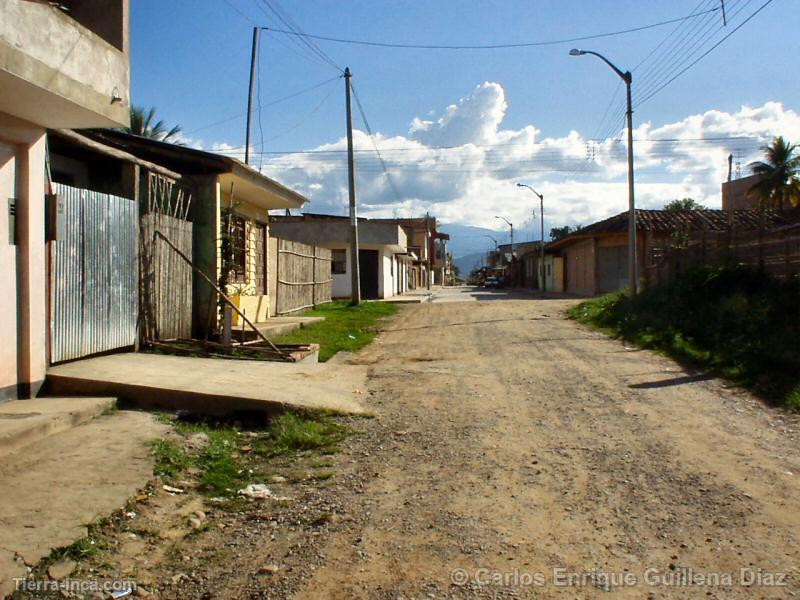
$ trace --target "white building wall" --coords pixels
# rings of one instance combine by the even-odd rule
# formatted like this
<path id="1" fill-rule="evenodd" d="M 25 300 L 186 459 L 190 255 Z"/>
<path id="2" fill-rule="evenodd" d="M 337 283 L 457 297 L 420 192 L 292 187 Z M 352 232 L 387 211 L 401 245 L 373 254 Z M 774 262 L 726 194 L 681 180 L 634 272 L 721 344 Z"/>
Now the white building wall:
<path id="1" fill-rule="evenodd" d="M 385 249 L 381 253 L 381 273 L 379 289 L 379 294 L 381 298 L 390 298 L 396 294 L 396 288 L 395 277 L 397 276 L 396 269 L 394 262 L 394 253 Z"/>
<path id="2" fill-rule="evenodd" d="M 351 256 L 350 249 L 345 246 L 325 246 L 333 249 L 345 249 L 347 257 L 346 262 L 346 271 L 342 274 L 332 274 L 332 298 L 348 298 L 352 296 L 351 287 L 351 273 L 350 269 L 351 261 Z"/>
<path id="3" fill-rule="evenodd" d="M 404 290 L 407 290 L 407 282 L 408 278 L 407 270 L 402 263 L 398 264 L 394 257 L 394 252 L 384 248 L 379 250 L 380 255 L 379 266 L 379 298 L 389 298 L 397 294 L 398 278 L 403 276 L 403 271 L 406 271 Z M 325 247 L 336 249 L 345 249 L 347 258 L 345 274 L 332 274 L 332 297 L 337 298 L 351 298 L 351 275 L 350 250 L 349 246 L 326 245 Z M 374 245 L 364 249 L 375 249 Z"/>

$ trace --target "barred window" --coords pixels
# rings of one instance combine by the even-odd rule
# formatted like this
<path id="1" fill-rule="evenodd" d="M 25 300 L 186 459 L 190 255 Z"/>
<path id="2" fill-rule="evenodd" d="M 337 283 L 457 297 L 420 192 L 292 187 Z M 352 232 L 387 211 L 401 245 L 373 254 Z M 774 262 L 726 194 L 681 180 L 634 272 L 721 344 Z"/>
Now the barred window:
<path id="1" fill-rule="evenodd" d="M 246 283 L 246 223 L 244 218 L 237 216 L 231 216 L 231 245 L 232 263 L 229 277 L 229 281 L 233 283 Z"/>

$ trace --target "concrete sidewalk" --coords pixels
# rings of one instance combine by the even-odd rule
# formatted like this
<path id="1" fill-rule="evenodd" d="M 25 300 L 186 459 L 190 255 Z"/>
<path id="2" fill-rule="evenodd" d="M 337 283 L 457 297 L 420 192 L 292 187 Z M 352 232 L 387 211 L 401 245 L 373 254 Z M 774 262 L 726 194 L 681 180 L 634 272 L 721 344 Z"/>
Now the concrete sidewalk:
<path id="1" fill-rule="evenodd" d="M 0 586 L 0 599 L 15 589 L 14 578 L 28 576 L 27 567 L 35 565 L 55 548 L 66 546 L 87 535 L 87 525 L 99 517 L 103 517 L 124 506 L 126 501 L 152 478 L 153 456 L 148 442 L 163 436 L 169 428 L 145 412 L 120 411 L 91 420 L 28 445 L 24 449 L 5 456 L 0 461 Z M 51 400 L 25 400 L 33 405 Z"/>
<path id="2" fill-rule="evenodd" d="M 182 409 L 204 414 L 224 415 L 239 411 L 252 411 L 275 413 L 287 410 L 320 409 L 343 413 L 360 414 L 365 411 L 358 401 L 365 388 L 367 367 L 357 365 L 295 364 L 248 360 L 229 360 L 172 356 L 143 353 L 126 353 L 98 357 L 55 366 L 47 371 L 47 393 L 61 395 L 114 396 L 120 400 L 142 407 L 171 410 Z"/>

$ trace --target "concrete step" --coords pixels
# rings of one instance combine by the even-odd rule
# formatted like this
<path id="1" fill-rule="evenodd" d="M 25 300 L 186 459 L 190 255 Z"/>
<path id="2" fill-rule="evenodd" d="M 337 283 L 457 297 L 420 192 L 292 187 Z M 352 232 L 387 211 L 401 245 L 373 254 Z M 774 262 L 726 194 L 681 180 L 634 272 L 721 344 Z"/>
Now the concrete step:
<path id="1" fill-rule="evenodd" d="M 58 432 L 64 431 L 93 419 L 116 405 L 116 399 L 109 397 L 53 397 L 13 401 L 0 404 L 0 457 L 16 452 L 22 448 Z"/>

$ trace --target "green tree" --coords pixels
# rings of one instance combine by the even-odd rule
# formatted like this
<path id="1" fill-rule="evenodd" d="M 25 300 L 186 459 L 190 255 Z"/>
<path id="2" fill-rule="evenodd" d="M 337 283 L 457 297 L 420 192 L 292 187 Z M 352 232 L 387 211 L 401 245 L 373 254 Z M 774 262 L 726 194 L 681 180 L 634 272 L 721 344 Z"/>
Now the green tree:
<path id="1" fill-rule="evenodd" d="M 707 207 L 698 203 L 693 198 L 684 198 L 682 199 L 676 199 L 668 203 L 664 206 L 664 210 L 671 211 L 705 210 L 707 209 Z"/>
<path id="2" fill-rule="evenodd" d="M 760 180 L 749 189 L 748 193 L 756 194 L 759 199 L 761 208 L 766 208 L 782 210 L 788 205 L 795 206 L 800 205 L 800 157 L 796 153 L 797 145 L 790 143 L 780 135 L 773 140 L 772 144 L 761 148 L 764 153 L 765 160 L 752 163 L 748 165 L 754 174 L 760 176 Z"/>
<path id="3" fill-rule="evenodd" d="M 577 225 L 571 228 L 568 224 L 564 226 L 551 228 L 550 233 L 550 239 L 553 241 L 558 240 L 578 231 L 582 230 L 582 225 Z"/>
<path id="4" fill-rule="evenodd" d="M 161 141 L 181 145 L 177 138 L 181 131 L 181 125 L 176 125 L 169 130 L 163 120 L 155 121 L 155 107 L 151 107 L 149 110 L 139 106 L 132 106 L 130 110 L 130 127 L 123 129 L 129 133 Z"/>

